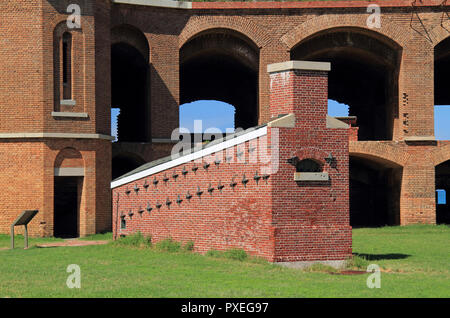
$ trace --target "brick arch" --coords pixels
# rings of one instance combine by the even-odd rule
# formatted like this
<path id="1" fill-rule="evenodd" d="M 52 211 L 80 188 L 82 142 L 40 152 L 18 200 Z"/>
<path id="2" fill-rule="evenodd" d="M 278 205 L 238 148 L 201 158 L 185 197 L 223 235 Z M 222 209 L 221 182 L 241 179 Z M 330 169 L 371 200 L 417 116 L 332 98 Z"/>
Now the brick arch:
<path id="1" fill-rule="evenodd" d="M 178 39 L 179 47 L 180 48 L 196 35 L 204 31 L 214 29 L 229 29 L 240 33 L 248 38 L 259 48 L 264 47 L 271 40 L 270 35 L 266 32 L 258 25 L 246 18 L 242 17 L 233 17 L 233 18 L 221 16 L 195 16 L 190 19 L 180 34 Z"/>
<path id="2" fill-rule="evenodd" d="M 147 38 L 140 28 L 128 23 L 118 24 L 111 28 L 111 45 L 120 43 L 124 43 L 129 45 L 135 48 L 140 52 L 147 62 L 150 60 L 150 45 Z"/>
<path id="3" fill-rule="evenodd" d="M 355 28 L 367 33 L 369 36 L 372 35 L 378 36 L 381 40 L 385 37 L 389 39 L 400 47 L 404 47 L 411 37 L 411 32 L 407 29 L 399 26 L 382 18 L 380 29 L 369 29 L 366 25 L 368 14 L 358 14 L 356 15 L 334 15 L 336 16 L 323 15 L 310 19 L 298 26 L 281 37 L 280 41 L 286 45 L 290 50 L 302 41 L 313 35 L 322 31 L 331 30 L 336 28 L 351 27 Z"/>
<path id="4" fill-rule="evenodd" d="M 449 160 L 450 160 L 450 142 L 448 141 L 443 141 L 445 142 L 440 142 L 440 144 L 438 148 L 433 151 L 432 156 L 433 164 L 436 166 L 440 164 Z"/>
<path id="5" fill-rule="evenodd" d="M 349 154 L 353 156 L 370 159 L 375 161 L 382 162 L 387 162 L 399 166 L 404 167 L 409 158 L 408 154 L 397 147 L 389 143 L 377 142 L 349 142 Z"/>
<path id="6" fill-rule="evenodd" d="M 74 148 L 70 147 L 63 148 L 65 149 L 60 150 L 55 159 L 54 163 L 54 167 L 57 168 L 81 168 L 85 166 L 84 161 L 82 155 L 79 151 Z"/>
<path id="7" fill-rule="evenodd" d="M 304 147 L 306 148 L 299 149 L 292 153 L 290 157 L 291 158 L 293 157 L 297 157 L 300 161 L 306 159 L 311 159 L 315 161 L 321 165 L 322 167 L 325 163 L 325 158 L 328 157 L 329 153 L 321 149 L 313 147 Z"/>
<path id="8" fill-rule="evenodd" d="M 52 19 L 48 20 L 48 27 L 44 27 L 44 34 L 47 38 L 50 36 L 54 36 L 58 31 L 61 35 L 66 31 L 75 33 L 80 34 L 83 38 L 84 42 L 87 35 L 87 33 L 92 32 L 93 35 L 94 30 L 93 26 L 92 26 L 87 17 L 85 17 L 82 13 L 81 18 L 81 28 L 70 29 L 67 25 L 67 18 L 69 14 L 61 16 L 61 15 L 54 16 Z"/>
<path id="9" fill-rule="evenodd" d="M 112 158 L 121 155 L 130 155 L 137 156 L 137 158 L 142 160 L 148 162 L 152 160 L 152 147 L 149 147 L 148 144 L 142 143 L 136 143 L 121 142 L 117 143 L 113 143 L 112 152 Z"/>
<path id="10" fill-rule="evenodd" d="M 430 32 L 430 36 L 433 41 L 434 46 L 438 45 L 440 43 L 444 40 L 450 37 L 450 20 L 446 20 L 441 24 L 443 25 L 440 24 L 432 29 Z"/>

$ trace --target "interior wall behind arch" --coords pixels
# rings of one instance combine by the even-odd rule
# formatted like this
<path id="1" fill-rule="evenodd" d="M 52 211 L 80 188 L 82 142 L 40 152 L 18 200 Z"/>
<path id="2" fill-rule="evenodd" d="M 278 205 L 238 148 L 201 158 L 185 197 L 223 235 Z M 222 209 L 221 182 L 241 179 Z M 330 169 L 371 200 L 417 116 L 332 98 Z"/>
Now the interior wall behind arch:
<path id="1" fill-rule="evenodd" d="M 401 188 L 402 168 L 398 166 L 387 164 L 356 156 L 350 156 L 350 222 L 353 227 L 375 227 L 389 225 L 400 225 L 400 196 Z"/>

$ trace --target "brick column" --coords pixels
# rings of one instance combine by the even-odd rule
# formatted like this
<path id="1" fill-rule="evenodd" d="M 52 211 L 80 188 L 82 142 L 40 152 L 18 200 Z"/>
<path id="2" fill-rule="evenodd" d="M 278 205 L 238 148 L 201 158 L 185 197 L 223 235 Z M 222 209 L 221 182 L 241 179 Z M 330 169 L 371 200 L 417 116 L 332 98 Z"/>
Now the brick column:
<path id="1" fill-rule="evenodd" d="M 435 181 L 435 167 L 430 156 L 430 146 L 426 144 L 432 142 L 421 142 L 423 145 L 415 144 L 409 144 L 408 149 L 409 159 L 403 169 L 400 204 L 400 224 L 404 225 L 421 223 L 432 224 L 436 223 Z"/>
<path id="2" fill-rule="evenodd" d="M 271 89 L 270 102 L 270 113 L 273 118 L 283 114 L 293 113 L 297 119 L 298 127 L 302 128 L 325 127 L 326 123 L 328 91 L 328 72 L 331 68 L 330 63 L 303 61 L 287 61 L 289 62 L 271 64 L 267 67 L 270 74 L 270 85 Z"/>
<path id="3" fill-rule="evenodd" d="M 150 75 L 150 99 L 151 134 L 148 141 L 152 138 L 166 138 L 170 139 L 172 131 L 179 126 L 179 54 L 177 37 L 169 35 L 161 35 L 157 41 L 149 41 L 151 48 L 150 52 L 151 56 Z"/>
<path id="4" fill-rule="evenodd" d="M 268 66 L 271 81 L 270 114 L 274 117 L 284 114 L 292 114 L 268 123 L 268 137 L 277 132 L 279 139 L 278 146 L 271 145 L 271 151 L 278 151 L 279 163 L 278 170 L 272 174 L 273 220 L 275 242 L 274 261 L 284 263 L 290 266 L 304 266 L 311 262 L 322 262 L 334 266 L 342 265 L 343 261 L 351 256 L 351 228 L 349 224 L 349 159 L 348 144 L 349 128 L 344 123 L 327 128 L 327 95 L 329 63 L 301 61 L 291 61 L 283 63 L 272 64 Z M 310 169 L 297 163 L 304 160 L 303 164 L 317 165 L 316 169 Z M 295 116 L 295 124 L 287 119 Z"/>
<path id="5" fill-rule="evenodd" d="M 403 48 L 403 54 L 399 79 L 399 114 L 401 130 L 394 136 L 394 140 L 403 136 L 405 140 L 419 136 L 434 136 L 434 79 L 433 75 L 434 63 L 434 53 L 433 49 L 423 37 L 413 38 L 407 46 Z"/>
<path id="6" fill-rule="evenodd" d="M 259 66 L 259 124 L 265 123 L 270 120 L 270 111 L 269 107 L 270 95 L 270 78 L 267 72 L 267 66 L 270 64 L 288 60 L 290 59 L 290 53 L 288 49 L 280 44 L 276 44 L 270 43 L 270 44 L 260 49 Z"/>

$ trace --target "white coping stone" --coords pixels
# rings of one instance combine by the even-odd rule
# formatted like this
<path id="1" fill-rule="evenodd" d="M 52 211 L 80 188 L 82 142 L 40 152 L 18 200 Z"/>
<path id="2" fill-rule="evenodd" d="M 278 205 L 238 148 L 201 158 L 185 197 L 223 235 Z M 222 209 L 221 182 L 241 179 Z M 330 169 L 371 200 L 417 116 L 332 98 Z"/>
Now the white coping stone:
<path id="1" fill-rule="evenodd" d="M 250 132 L 246 134 L 229 139 L 217 144 L 181 157 L 176 158 L 167 162 L 161 164 L 136 173 L 118 180 L 111 182 L 111 188 L 115 188 L 120 186 L 140 179 L 154 174 L 180 165 L 206 156 L 223 150 L 228 148 L 245 142 L 262 136 L 267 135 L 267 128 L 266 126 Z"/>
<path id="2" fill-rule="evenodd" d="M 350 128 L 350 126 L 344 122 L 340 120 L 333 117 L 327 115 L 326 118 L 326 127 L 329 128 Z"/>
<path id="3" fill-rule="evenodd" d="M 76 101 L 71 99 L 64 99 L 60 101 L 60 105 L 69 106 L 74 106 L 76 105 Z"/>
<path id="4" fill-rule="evenodd" d="M 281 72 L 291 70 L 306 70 L 327 71 L 331 71 L 331 63 L 329 62 L 302 61 L 301 61 L 285 61 L 287 62 L 276 63 L 267 65 L 267 73 Z"/>
<path id="5" fill-rule="evenodd" d="M 434 141 L 436 140 L 435 136 L 408 136 L 403 138 L 405 139 L 403 140 L 408 141 Z"/>
<path id="6" fill-rule="evenodd" d="M 266 125 L 269 127 L 275 127 L 294 128 L 295 126 L 295 115 L 292 113 L 289 114 L 280 118 L 277 118 L 271 121 Z"/>
<path id="7" fill-rule="evenodd" d="M 75 133 L 48 133 L 44 132 L 30 133 L 26 133 L 21 132 L 17 133 L 0 133 L 0 139 L 15 139 L 38 138 L 56 138 L 79 139 L 99 139 L 114 140 L 114 137 L 112 136 L 101 134 L 97 134 Z"/>
<path id="8" fill-rule="evenodd" d="M 71 112 L 53 112 L 51 113 L 53 117 L 57 117 L 74 118 L 88 118 L 88 114 L 87 113 Z"/>
<path id="9" fill-rule="evenodd" d="M 84 168 L 77 168 L 68 167 L 64 168 L 54 168 L 54 176 L 84 176 Z"/>
<path id="10" fill-rule="evenodd" d="M 327 172 L 295 172 L 294 175 L 294 181 L 327 181 L 329 180 L 329 176 Z"/>
<path id="11" fill-rule="evenodd" d="M 192 9 L 192 2 L 181 1 L 165 0 L 112 0 L 113 3 L 122 4 L 138 5 L 149 6 L 162 7 L 171 8 L 188 9 Z"/>

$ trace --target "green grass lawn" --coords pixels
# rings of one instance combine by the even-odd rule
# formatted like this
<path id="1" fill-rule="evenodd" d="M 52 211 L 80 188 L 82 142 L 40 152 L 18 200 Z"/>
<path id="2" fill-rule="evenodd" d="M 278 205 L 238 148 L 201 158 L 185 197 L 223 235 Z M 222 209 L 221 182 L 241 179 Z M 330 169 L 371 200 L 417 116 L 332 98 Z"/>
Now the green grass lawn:
<path id="1" fill-rule="evenodd" d="M 111 244 L 98 246 L 43 248 L 32 247 L 28 249 L 0 250 L 0 297 L 371 297 L 450 297 L 450 226 L 421 226 L 391 227 L 372 229 L 353 229 L 353 252 L 358 255 L 357 259 L 362 268 L 374 262 L 382 268 L 380 289 L 370 289 L 365 285 L 369 274 L 357 275 L 332 275 L 322 268 L 317 268 L 318 271 L 289 269 L 266 263 L 210 257 L 190 252 L 169 253 L 160 251 L 155 248 L 135 248 Z M 81 289 L 69 289 L 66 285 L 68 274 L 65 270 L 69 264 L 78 264 L 81 269 Z M 9 236 L 0 234 L 0 247 L 9 247 Z M 52 241 L 57 239 L 31 239 L 30 245 Z M 111 238 L 111 233 L 87 238 L 98 240 Z M 19 236 L 16 243 L 24 245 Z"/>

